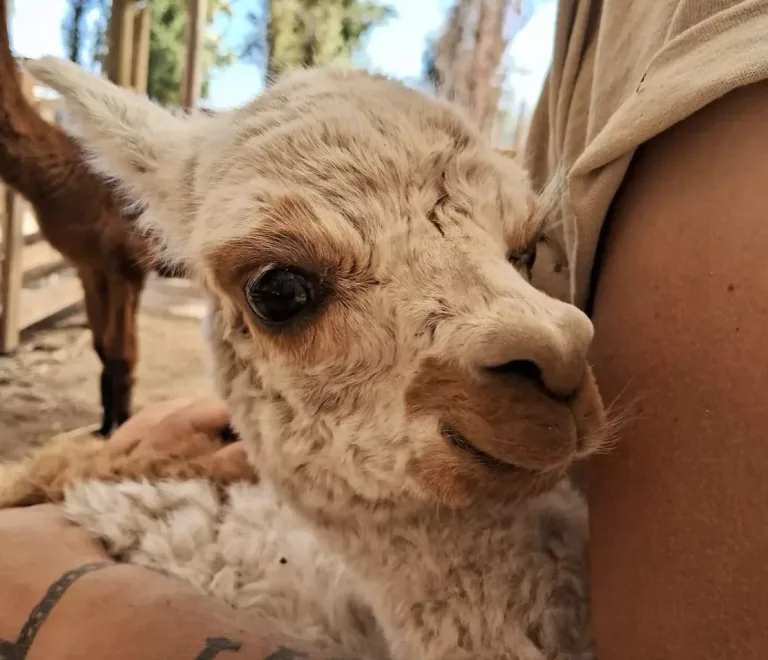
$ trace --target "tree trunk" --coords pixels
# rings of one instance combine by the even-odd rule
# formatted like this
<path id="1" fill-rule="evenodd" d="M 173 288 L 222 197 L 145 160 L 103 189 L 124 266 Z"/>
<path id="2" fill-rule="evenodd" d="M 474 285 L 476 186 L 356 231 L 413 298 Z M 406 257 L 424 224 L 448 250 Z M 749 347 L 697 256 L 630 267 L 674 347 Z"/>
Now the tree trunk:
<path id="1" fill-rule="evenodd" d="M 274 82 L 278 75 L 275 57 L 275 25 L 273 7 L 274 0 L 264 0 L 265 14 L 265 29 L 264 31 L 266 46 L 265 84 L 268 86 Z"/>
<path id="2" fill-rule="evenodd" d="M 504 34 L 505 21 L 508 2 L 504 0 L 481 0 L 475 36 L 475 46 L 473 54 L 472 71 L 470 78 L 471 86 L 471 100 L 473 104 L 475 118 L 484 133 L 490 134 L 494 126 L 503 83 L 502 60 L 507 44 Z"/>
<path id="3" fill-rule="evenodd" d="M 504 76 L 503 59 L 509 39 L 505 29 L 512 12 L 520 12 L 520 3 L 515 0 L 458 0 L 451 11 L 446 27 L 435 48 L 435 66 L 440 84 L 438 94 L 458 103 L 465 108 L 483 133 L 490 136 L 493 132 L 497 117 Z"/>

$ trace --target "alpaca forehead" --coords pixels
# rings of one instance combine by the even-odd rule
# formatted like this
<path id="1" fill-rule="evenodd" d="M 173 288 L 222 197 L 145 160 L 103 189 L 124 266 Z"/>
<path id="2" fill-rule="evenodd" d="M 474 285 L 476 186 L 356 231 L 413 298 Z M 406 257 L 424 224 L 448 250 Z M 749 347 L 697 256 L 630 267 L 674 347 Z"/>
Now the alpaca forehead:
<path id="1" fill-rule="evenodd" d="M 280 238 L 287 243 L 281 252 L 286 256 L 300 243 L 312 243 L 305 250 L 324 255 L 321 262 L 346 251 L 382 262 L 396 261 L 431 252 L 439 263 L 441 254 L 453 251 L 459 243 L 464 254 L 480 256 L 490 247 L 498 252 L 527 245 L 539 229 L 533 217 L 534 199 L 529 186 L 512 176 L 507 179 L 494 173 L 468 182 L 461 165 L 449 164 L 413 175 L 412 163 L 377 173 L 366 171 L 364 165 L 343 171 L 335 164 L 319 165 L 306 150 L 306 160 L 298 162 L 277 151 L 267 168 L 261 160 L 250 155 L 226 154 L 217 166 L 236 173 L 234 177 L 220 174 L 200 179 L 197 186 L 205 186 L 205 179 L 212 181 L 201 197 L 193 233 L 197 235 L 191 252 L 204 251 L 245 242 L 254 250 L 254 261 L 259 254 L 280 253 Z M 482 159 L 473 159 L 468 167 L 470 171 Z"/>
<path id="2" fill-rule="evenodd" d="M 228 138 L 209 141 L 197 157 L 202 175 L 197 181 L 206 186 L 230 183 L 246 194 L 249 189 L 286 187 L 314 193 L 349 212 L 367 213 L 379 199 L 407 204 L 414 191 L 446 186 L 450 189 L 435 191 L 441 196 L 452 194 L 458 182 L 472 180 L 474 191 L 464 189 L 463 196 L 490 194 L 508 198 L 529 196 L 518 168 L 483 142 L 454 109 L 398 84 L 357 72 L 338 80 L 321 70 L 299 76 L 318 84 L 298 88 L 291 77 L 282 85 L 278 83 L 247 107 L 220 120 L 228 127 Z M 506 198 L 508 205 L 522 200 Z"/>
<path id="3" fill-rule="evenodd" d="M 440 252 L 450 252 L 450 240 L 459 240 L 480 255 L 480 243 L 526 242 L 531 235 L 530 221 L 533 196 L 523 171 L 515 164 L 479 142 L 470 127 L 452 109 L 396 83 L 359 72 L 319 70 L 287 77 L 237 114 L 228 139 L 217 145 L 209 142 L 188 170 L 193 171 L 199 204 L 190 252 L 230 252 L 224 262 L 255 263 L 267 257 L 294 257 L 299 243 L 320 262 L 337 261 L 345 251 L 357 260 L 396 262 L 417 253 L 425 263 L 425 247 L 441 243 L 432 261 L 441 262 Z M 281 235 L 287 245 L 279 247 Z"/>

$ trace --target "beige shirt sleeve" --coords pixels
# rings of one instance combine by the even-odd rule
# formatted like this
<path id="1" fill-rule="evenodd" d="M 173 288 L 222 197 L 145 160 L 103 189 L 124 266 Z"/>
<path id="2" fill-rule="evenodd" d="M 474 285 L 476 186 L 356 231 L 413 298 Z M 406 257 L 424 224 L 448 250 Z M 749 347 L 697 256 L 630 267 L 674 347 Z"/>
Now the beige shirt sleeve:
<path id="1" fill-rule="evenodd" d="M 551 294 L 584 307 L 588 301 L 592 269 L 601 229 L 612 201 L 620 187 L 637 147 L 733 89 L 768 78 L 768 0 L 559 0 L 552 66 L 533 116 L 523 158 L 537 185 L 542 187 L 562 168 L 565 182 L 559 229 L 552 236 L 554 248 L 547 248 L 534 275 L 536 284 Z"/>

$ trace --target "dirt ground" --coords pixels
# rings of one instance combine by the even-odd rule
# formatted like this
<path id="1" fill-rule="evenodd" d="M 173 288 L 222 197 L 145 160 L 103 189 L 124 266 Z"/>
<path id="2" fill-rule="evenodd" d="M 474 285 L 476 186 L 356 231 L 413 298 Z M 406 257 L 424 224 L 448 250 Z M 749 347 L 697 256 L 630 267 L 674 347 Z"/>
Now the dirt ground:
<path id="1" fill-rule="evenodd" d="M 100 364 L 91 346 L 91 339 L 83 314 L 77 313 L 34 333 L 13 356 L 0 357 L 0 459 L 15 458 L 58 433 L 100 422 L 100 410 L 98 384 Z M 144 309 L 140 319 L 140 356 L 134 406 L 136 411 L 149 403 L 178 396 L 205 394 L 211 391 L 207 365 L 207 353 L 199 319 L 181 317 Z"/>

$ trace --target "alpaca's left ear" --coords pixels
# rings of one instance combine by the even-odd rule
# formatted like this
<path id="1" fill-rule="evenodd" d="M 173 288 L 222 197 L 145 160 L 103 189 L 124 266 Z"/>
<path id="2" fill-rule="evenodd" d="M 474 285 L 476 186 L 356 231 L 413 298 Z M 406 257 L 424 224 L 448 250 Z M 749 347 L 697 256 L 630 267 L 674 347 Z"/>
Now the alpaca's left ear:
<path id="1" fill-rule="evenodd" d="M 103 165 L 106 172 L 140 189 L 141 193 L 152 195 L 153 182 L 159 168 L 170 164 L 185 128 L 185 121 L 129 89 L 119 87 L 106 79 L 87 72 L 72 62 L 51 57 L 45 57 L 38 60 L 28 60 L 24 65 L 37 80 L 63 95 L 72 124 L 66 128 L 73 132 Z"/>
<path id="2" fill-rule="evenodd" d="M 186 174 L 195 160 L 200 136 L 205 134 L 208 124 L 216 119 L 200 114 L 193 119 L 176 115 L 131 90 L 117 86 L 104 78 L 87 72 L 72 62 L 51 57 L 25 61 L 25 66 L 36 80 L 63 95 L 68 112 L 67 128 L 81 143 L 93 169 L 117 181 L 125 190 L 130 200 L 147 202 L 153 219 L 163 219 L 162 226 L 152 227 L 178 252 L 182 252 L 189 230 L 189 197 L 193 194 Z"/>

